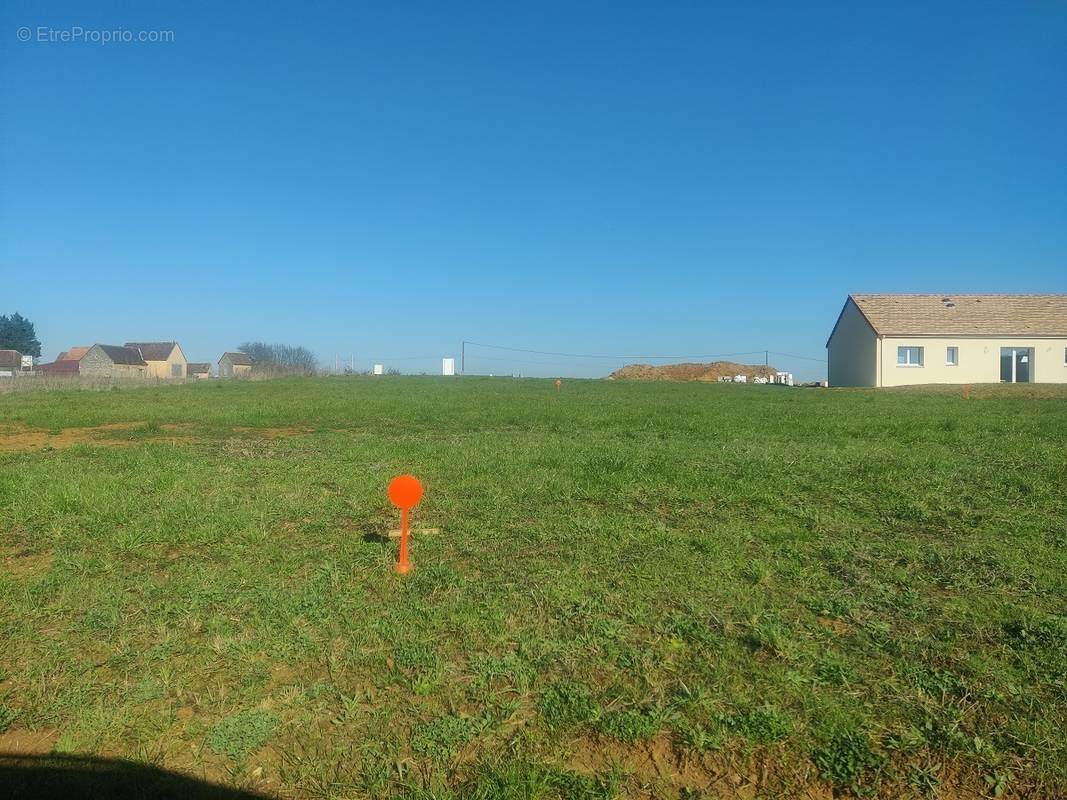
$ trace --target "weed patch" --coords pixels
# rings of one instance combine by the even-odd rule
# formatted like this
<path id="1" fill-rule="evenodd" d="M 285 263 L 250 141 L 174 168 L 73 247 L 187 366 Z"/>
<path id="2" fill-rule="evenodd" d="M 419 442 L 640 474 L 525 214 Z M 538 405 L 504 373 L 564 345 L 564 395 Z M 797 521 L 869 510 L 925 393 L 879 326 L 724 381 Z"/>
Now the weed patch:
<path id="1" fill-rule="evenodd" d="M 597 708 L 587 688 L 579 684 L 567 683 L 559 683 L 547 687 L 540 700 L 539 707 L 542 717 L 551 728 L 558 729 L 590 721 L 594 718 Z"/>
<path id="2" fill-rule="evenodd" d="M 277 716 L 269 712 L 258 710 L 246 710 L 221 720 L 214 724 L 208 733 L 206 740 L 207 746 L 216 753 L 227 756 L 236 762 L 241 762 L 268 742 L 273 736 L 278 724 Z"/>
<path id="3" fill-rule="evenodd" d="M 869 736 L 861 730 L 848 729 L 836 733 L 824 744 L 813 751 L 812 758 L 821 775 L 837 789 L 846 789 L 857 795 L 865 794 L 877 785 L 887 764 L 887 758 L 873 749 Z"/>
<path id="4" fill-rule="evenodd" d="M 608 712 L 599 718 L 597 725 L 598 729 L 605 734 L 620 741 L 630 743 L 651 739 L 657 732 L 661 724 L 661 717 L 653 711 L 645 710 L 628 710 Z"/>
<path id="5" fill-rule="evenodd" d="M 450 714 L 437 717 L 428 722 L 417 725 L 412 733 L 411 746 L 413 751 L 419 755 L 437 761 L 448 761 L 463 747 L 474 732 L 474 725 L 470 719 Z"/>

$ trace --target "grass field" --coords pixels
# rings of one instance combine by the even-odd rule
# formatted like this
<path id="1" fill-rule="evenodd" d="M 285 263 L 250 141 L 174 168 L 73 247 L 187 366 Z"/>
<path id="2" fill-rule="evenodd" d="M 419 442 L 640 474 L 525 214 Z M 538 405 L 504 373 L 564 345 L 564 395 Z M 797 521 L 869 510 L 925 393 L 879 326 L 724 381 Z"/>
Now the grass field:
<path id="1" fill-rule="evenodd" d="M 1063 796 L 1067 781 L 1067 391 L 977 387 L 966 402 L 957 389 L 876 392 L 711 385 L 565 381 L 559 393 L 547 379 L 324 378 L 84 392 L 31 392 L 0 396 L 0 750 L 89 754 L 130 759 L 281 796 L 458 798 L 829 797 L 832 791 L 885 796 Z M 422 477 L 427 493 L 412 522 L 440 533 L 414 537 L 410 576 L 394 574 L 396 513 L 385 498 L 388 479 L 407 470 Z"/>

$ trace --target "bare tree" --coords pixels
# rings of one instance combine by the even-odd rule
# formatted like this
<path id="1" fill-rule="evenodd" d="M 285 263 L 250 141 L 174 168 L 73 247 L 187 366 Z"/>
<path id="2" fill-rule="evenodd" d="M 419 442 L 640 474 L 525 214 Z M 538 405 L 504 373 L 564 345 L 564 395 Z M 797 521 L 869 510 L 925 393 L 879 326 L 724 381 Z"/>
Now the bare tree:
<path id="1" fill-rule="evenodd" d="M 306 347 L 283 344 L 271 344 L 255 341 L 241 343 L 239 350 L 253 357 L 254 364 L 253 371 L 272 374 L 315 374 L 317 366 L 317 356 Z"/>

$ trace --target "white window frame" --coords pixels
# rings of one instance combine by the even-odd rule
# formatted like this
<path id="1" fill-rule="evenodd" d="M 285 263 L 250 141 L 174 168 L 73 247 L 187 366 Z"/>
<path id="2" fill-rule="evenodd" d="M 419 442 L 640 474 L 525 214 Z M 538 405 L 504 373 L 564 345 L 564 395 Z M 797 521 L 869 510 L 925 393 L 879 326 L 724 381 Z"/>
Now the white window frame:
<path id="1" fill-rule="evenodd" d="M 897 361 L 897 367 L 904 368 L 922 368 L 924 365 L 924 346 L 898 346 Z M 912 351 L 916 351 L 918 359 L 917 363 L 910 360 Z M 907 361 L 902 362 L 900 357 L 906 353 Z"/>
<path id="2" fill-rule="evenodd" d="M 955 367 L 959 365 L 959 350 L 958 346 L 948 346 L 946 349 L 946 354 L 945 365 L 948 366 Z"/>

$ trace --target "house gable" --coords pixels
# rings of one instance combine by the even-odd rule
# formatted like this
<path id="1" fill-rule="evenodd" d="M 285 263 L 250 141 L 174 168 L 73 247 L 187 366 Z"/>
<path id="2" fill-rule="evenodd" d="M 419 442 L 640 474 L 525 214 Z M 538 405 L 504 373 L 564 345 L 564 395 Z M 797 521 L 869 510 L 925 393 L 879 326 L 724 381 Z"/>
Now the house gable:
<path id="1" fill-rule="evenodd" d="M 828 383 L 832 386 L 878 386 L 878 336 L 867 318 L 850 296 L 845 303 L 827 342 Z"/>

